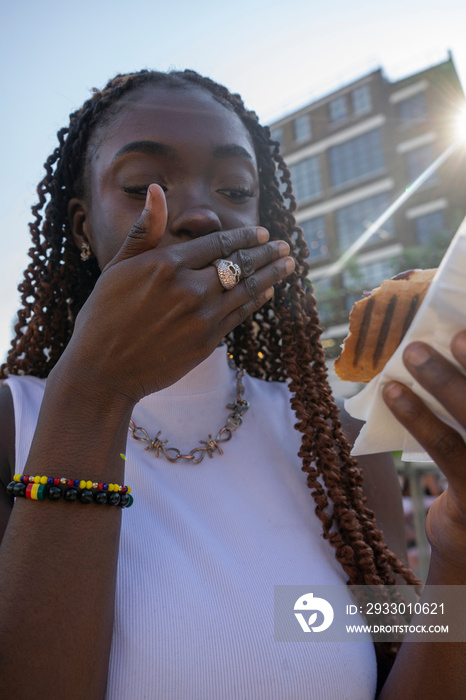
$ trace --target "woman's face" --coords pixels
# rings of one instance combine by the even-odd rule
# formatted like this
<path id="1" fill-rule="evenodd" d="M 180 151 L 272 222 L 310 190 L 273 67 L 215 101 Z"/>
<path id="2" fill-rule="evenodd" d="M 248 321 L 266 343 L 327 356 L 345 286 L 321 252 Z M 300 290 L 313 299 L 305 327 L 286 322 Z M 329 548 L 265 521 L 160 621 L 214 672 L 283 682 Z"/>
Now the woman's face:
<path id="1" fill-rule="evenodd" d="M 86 196 L 71 208 L 74 232 L 77 243 L 87 238 L 101 269 L 114 257 L 143 208 L 148 185 L 157 182 L 165 192 L 168 212 L 166 231 L 159 245 L 167 245 L 214 232 L 259 224 L 259 177 L 254 149 L 249 134 L 239 118 L 220 104 L 208 93 L 200 89 L 169 89 L 147 86 L 129 94 L 126 105 L 103 127 L 97 130 L 91 141 L 86 176 Z"/>

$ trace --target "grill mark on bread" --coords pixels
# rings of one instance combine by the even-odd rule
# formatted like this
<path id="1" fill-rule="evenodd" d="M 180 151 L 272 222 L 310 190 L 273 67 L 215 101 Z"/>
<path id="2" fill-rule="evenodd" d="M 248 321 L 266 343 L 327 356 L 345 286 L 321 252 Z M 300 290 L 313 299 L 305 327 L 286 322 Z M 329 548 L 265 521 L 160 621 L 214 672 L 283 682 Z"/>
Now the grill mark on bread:
<path id="1" fill-rule="evenodd" d="M 388 302 L 384 318 L 382 322 L 372 360 L 374 369 L 376 368 L 383 352 L 390 328 L 395 309 L 397 302 L 397 296 L 393 295 Z"/>
<path id="2" fill-rule="evenodd" d="M 419 304 L 420 298 L 418 293 L 412 299 L 407 313 L 404 321 L 400 337 L 399 344 L 404 337 L 416 313 Z"/>
<path id="3" fill-rule="evenodd" d="M 337 376 L 345 381 L 360 382 L 369 382 L 384 366 L 405 336 L 425 296 L 428 287 L 435 275 L 436 269 L 427 270 L 411 270 L 401 273 L 394 278 L 385 281 L 371 291 L 363 293 L 364 299 L 355 302 L 349 318 L 349 332 L 340 355 L 336 360 L 334 365 Z M 387 309 L 394 295 L 398 301 L 389 325 Z M 385 332 L 387 338 L 382 343 Z M 383 324 L 385 331 L 381 331 Z"/>
<path id="4" fill-rule="evenodd" d="M 360 329 L 353 360 L 353 366 L 357 366 L 364 348 L 368 332 L 370 326 L 370 322 L 374 305 L 374 298 L 369 298 L 365 308 L 363 318 Z"/>

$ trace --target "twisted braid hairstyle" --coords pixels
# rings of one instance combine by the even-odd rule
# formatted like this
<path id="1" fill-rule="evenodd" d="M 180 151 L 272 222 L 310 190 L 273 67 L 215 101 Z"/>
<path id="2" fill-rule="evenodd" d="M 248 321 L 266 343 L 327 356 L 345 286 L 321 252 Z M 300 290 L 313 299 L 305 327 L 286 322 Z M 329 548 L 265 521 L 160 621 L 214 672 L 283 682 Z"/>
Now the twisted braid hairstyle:
<path id="1" fill-rule="evenodd" d="M 393 584 L 398 573 L 409 583 L 417 583 L 417 579 L 388 549 L 375 525 L 373 513 L 366 507 L 362 491 L 362 478 L 342 430 L 337 409 L 328 384 L 324 353 L 319 339 L 321 331 L 314 297 L 308 283 L 307 247 L 300 228 L 296 226 L 293 212 L 296 208 L 289 172 L 267 127 L 261 126 L 255 113 L 246 109 L 240 97 L 218 84 L 190 70 L 162 73 L 145 70 L 134 74 L 118 75 L 100 91 L 96 90 L 82 108 L 71 114 L 69 126 L 58 131 L 59 145 L 45 163 L 46 175 L 37 187 L 39 202 L 33 209 L 35 220 L 30 226 L 33 244 L 29 252 L 31 261 L 19 286 L 23 301 L 15 328 L 16 335 L 0 374 L 31 374 L 45 378 L 60 357 L 70 339 L 77 314 L 92 291 L 99 274 L 95 258 L 83 264 L 71 233 L 66 207 L 71 198 L 84 196 L 87 152 L 91 136 L 125 106 L 131 92 L 148 84 L 164 88 L 205 90 L 224 106 L 237 114 L 250 134 L 255 148 L 260 177 L 260 223 L 269 230 L 271 239 L 281 239 L 288 242 L 296 262 L 295 272 L 276 286 L 274 297 L 227 336 L 228 347 L 236 362 L 253 376 L 270 381 L 289 381 L 292 396 L 291 404 L 297 418 L 296 429 L 303 434 L 299 457 L 315 502 L 315 511 L 322 524 L 324 537 L 330 542 L 351 584 Z"/>

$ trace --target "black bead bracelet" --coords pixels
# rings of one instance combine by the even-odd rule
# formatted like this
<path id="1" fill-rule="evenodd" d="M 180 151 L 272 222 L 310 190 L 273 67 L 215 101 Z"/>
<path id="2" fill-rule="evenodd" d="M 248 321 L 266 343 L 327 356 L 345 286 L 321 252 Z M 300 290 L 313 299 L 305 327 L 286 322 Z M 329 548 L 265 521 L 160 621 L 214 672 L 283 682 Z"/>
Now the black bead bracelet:
<path id="1" fill-rule="evenodd" d="M 62 488 L 60 485 L 54 485 L 31 483 L 24 483 L 20 481 L 11 481 L 7 487 L 7 493 L 13 498 L 21 497 L 33 500 L 43 500 L 48 499 L 52 501 L 57 501 L 63 499 L 69 502 L 74 502 L 78 501 L 84 504 L 95 503 L 100 505 L 105 504 L 125 508 L 130 507 L 133 503 L 133 497 L 127 492 L 122 493 L 115 491 L 99 490 L 93 490 L 86 488 L 79 488 L 72 486 Z"/>

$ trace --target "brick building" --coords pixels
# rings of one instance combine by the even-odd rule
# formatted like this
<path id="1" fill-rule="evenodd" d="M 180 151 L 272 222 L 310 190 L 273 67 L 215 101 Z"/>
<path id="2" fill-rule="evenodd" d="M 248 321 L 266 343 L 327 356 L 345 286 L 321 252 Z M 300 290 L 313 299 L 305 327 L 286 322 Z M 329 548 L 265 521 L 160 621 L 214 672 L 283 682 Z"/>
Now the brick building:
<path id="1" fill-rule="evenodd" d="M 390 82 L 379 69 L 271 124 L 272 136 L 281 142 L 283 154 L 292 174 L 293 187 L 298 204 L 297 221 L 304 231 L 310 252 L 311 272 L 324 328 L 324 341 L 330 356 L 334 355 L 347 331 L 348 312 L 363 290 L 375 287 L 384 279 L 406 268 L 405 251 L 419 252 L 422 268 L 422 251 L 440 236 L 444 249 L 466 211 L 464 184 L 465 150 L 459 147 L 419 189 L 415 191 L 366 243 L 339 273 L 330 275 L 332 264 L 409 186 L 420 174 L 456 140 L 455 122 L 466 101 L 451 55 L 447 60 L 401 80 Z"/>

